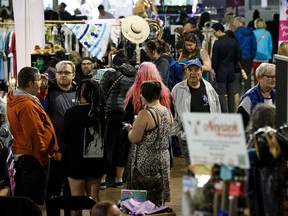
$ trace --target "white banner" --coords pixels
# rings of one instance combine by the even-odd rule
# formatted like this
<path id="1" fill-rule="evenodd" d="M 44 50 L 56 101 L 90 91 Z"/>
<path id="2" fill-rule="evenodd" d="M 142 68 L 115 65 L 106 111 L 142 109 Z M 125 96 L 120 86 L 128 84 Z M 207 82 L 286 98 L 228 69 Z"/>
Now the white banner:
<path id="1" fill-rule="evenodd" d="M 183 116 L 185 133 L 186 131 L 188 149 L 190 158 L 192 164 L 201 164 L 205 163 L 214 164 L 221 164 L 235 166 L 246 169 L 250 167 L 246 145 L 244 129 L 241 114 L 223 114 L 201 113 L 184 113 Z"/>

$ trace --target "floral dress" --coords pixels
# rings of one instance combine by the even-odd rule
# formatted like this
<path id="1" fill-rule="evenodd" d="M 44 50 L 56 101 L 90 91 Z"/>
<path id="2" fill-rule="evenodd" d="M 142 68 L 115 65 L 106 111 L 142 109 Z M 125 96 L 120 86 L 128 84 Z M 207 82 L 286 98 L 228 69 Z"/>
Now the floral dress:
<path id="1" fill-rule="evenodd" d="M 155 121 L 156 127 L 148 131 L 145 131 L 143 136 L 139 144 L 132 144 L 130 151 L 128 163 L 127 168 L 127 189 L 133 189 L 132 186 L 131 181 L 133 177 L 132 173 L 135 166 L 135 159 L 137 158 L 136 164 L 139 171 L 144 175 L 151 176 L 156 175 L 160 168 L 161 172 L 163 181 L 163 190 L 161 194 L 159 194 L 162 203 L 170 201 L 170 166 L 169 145 L 168 141 L 171 131 L 171 126 L 168 120 L 168 116 L 171 115 L 168 109 L 162 113 L 160 109 L 154 107 L 150 107 L 147 109 L 153 109 L 158 115 L 160 120 L 157 121 L 157 116 L 155 116 Z M 158 126 L 157 122 L 161 122 Z"/>

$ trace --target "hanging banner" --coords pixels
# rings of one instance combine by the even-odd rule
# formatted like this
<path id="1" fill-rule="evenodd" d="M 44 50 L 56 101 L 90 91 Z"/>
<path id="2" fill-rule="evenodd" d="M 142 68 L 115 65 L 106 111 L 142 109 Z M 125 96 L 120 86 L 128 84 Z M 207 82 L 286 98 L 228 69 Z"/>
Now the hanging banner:
<path id="1" fill-rule="evenodd" d="M 287 0 L 280 0 L 280 12 L 279 29 L 279 44 L 284 41 L 287 41 L 288 39 L 288 5 Z"/>
<path id="2" fill-rule="evenodd" d="M 111 29 L 111 25 L 110 25 L 106 23 L 94 23 L 92 24 L 66 24 L 66 25 L 74 34 L 79 41 L 88 51 L 91 55 L 96 57 L 97 59 L 101 59 L 105 54 L 106 53 L 110 37 Z"/>

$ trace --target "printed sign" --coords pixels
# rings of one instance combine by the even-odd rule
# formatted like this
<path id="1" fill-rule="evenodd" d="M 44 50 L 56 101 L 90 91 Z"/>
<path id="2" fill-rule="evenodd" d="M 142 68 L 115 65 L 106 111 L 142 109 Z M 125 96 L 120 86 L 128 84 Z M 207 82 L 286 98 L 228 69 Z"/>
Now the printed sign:
<path id="1" fill-rule="evenodd" d="M 246 145 L 244 129 L 242 119 L 240 114 L 223 114 L 201 113 L 184 113 L 183 115 L 185 132 L 187 137 L 187 142 L 191 164 L 199 164 L 208 163 L 213 164 L 217 163 L 226 165 L 237 166 L 241 168 L 247 169 L 250 167 Z"/>
<path id="2" fill-rule="evenodd" d="M 280 6 L 280 13 L 279 30 L 279 43 L 283 42 L 288 40 L 288 5 L 287 0 L 281 0 L 280 2 L 279 0 Z"/>

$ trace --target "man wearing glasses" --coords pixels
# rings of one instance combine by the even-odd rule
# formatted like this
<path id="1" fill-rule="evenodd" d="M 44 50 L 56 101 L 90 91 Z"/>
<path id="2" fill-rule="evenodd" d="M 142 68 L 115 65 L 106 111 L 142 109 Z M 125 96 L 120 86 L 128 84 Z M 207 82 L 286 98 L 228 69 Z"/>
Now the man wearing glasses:
<path id="1" fill-rule="evenodd" d="M 49 115 L 55 130 L 61 153 L 62 145 L 61 135 L 64 121 L 64 117 L 66 110 L 70 108 L 75 105 L 76 85 L 73 81 L 75 77 L 75 65 L 70 61 L 61 61 L 56 64 L 56 68 L 55 81 L 49 81 L 49 86 L 42 86 L 41 90 L 42 94 L 46 91 L 47 96 L 42 104 L 46 111 Z M 70 191 L 68 181 L 62 169 L 62 162 L 51 158 L 50 163 L 50 167 L 48 183 L 46 201 L 52 196 L 60 195 L 63 185 L 63 195 L 69 195 Z M 46 204 L 47 215 L 51 215 L 50 210 L 49 201 Z"/>
<path id="2" fill-rule="evenodd" d="M 91 79 L 95 74 L 94 73 L 94 62 L 92 58 L 88 57 L 85 57 L 81 59 L 80 64 L 81 68 L 81 72 L 77 73 L 75 79 L 75 81 L 77 84 L 82 81 L 87 79 Z"/>
<path id="3" fill-rule="evenodd" d="M 16 169 L 15 180 L 16 181 L 15 196 L 23 196 L 28 197 L 39 205 L 44 205 L 46 186 L 47 186 L 48 168 L 48 164 L 49 158 L 53 157 L 58 149 L 58 145 L 55 131 L 50 119 L 44 110 L 39 100 L 36 96 L 40 91 L 40 88 L 46 81 L 37 68 L 31 67 L 23 67 L 18 74 L 18 85 L 17 89 L 8 93 L 7 98 L 7 114 L 11 127 L 11 132 L 14 138 L 12 148 L 14 156 L 14 168 Z"/>
<path id="4" fill-rule="evenodd" d="M 202 78 L 202 65 L 199 59 L 197 58 L 187 62 L 186 67 L 186 79 L 180 83 L 176 84 L 172 90 L 172 94 L 174 98 L 175 109 L 175 113 L 174 122 L 172 129 L 172 135 L 177 135 L 179 138 L 181 151 L 184 156 L 187 166 L 190 165 L 190 161 L 188 151 L 186 137 L 184 130 L 183 123 L 182 114 L 186 112 L 200 112 L 217 113 L 221 113 L 220 103 L 218 96 L 216 92 L 210 83 L 206 81 Z"/>

